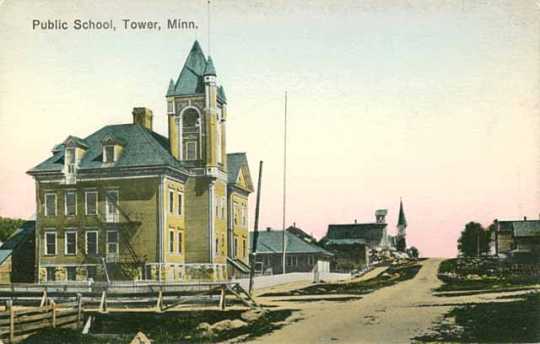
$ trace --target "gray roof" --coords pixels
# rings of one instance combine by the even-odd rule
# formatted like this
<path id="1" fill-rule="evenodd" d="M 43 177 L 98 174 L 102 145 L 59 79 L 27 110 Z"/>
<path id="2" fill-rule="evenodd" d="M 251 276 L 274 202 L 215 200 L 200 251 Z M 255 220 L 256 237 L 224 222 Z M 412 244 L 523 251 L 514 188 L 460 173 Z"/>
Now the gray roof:
<path id="1" fill-rule="evenodd" d="M 204 71 L 204 75 L 215 76 L 216 76 L 216 73 L 215 66 L 214 66 L 212 58 L 209 56 L 208 55 L 207 63 Z"/>
<path id="2" fill-rule="evenodd" d="M 325 238 L 326 240 L 347 239 L 363 239 L 370 245 L 377 245 L 382 241 L 384 230 L 387 224 L 381 223 L 355 223 L 353 224 L 333 224 L 329 225 L 327 234 Z"/>
<path id="3" fill-rule="evenodd" d="M 249 188 L 249 191 L 253 191 L 253 186 L 251 176 L 249 170 L 249 166 L 246 153 L 231 153 L 227 155 L 228 182 L 230 184 L 235 184 L 238 178 L 239 174 L 242 169 L 244 170 L 244 177 Z"/>
<path id="4" fill-rule="evenodd" d="M 203 77 L 207 62 L 203 52 L 197 40 L 195 41 L 174 86 L 174 90 L 170 90 L 167 92 L 167 96 L 175 96 L 199 94 L 204 93 L 204 86 Z"/>
<path id="5" fill-rule="evenodd" d="M 218 89 L 217 96 L 219 100 L 223 103 L 227 103 L 227 100 L 223 86 L 219 86 Z"/>
<path id="6" fill-rule="evenodd" d="M 204 94 L 204 75 L 216 75 L 216 71 L 213 62 L 211 58 L 206 58 L 198 41 L 195 41 L 187 57 L 183 67 L 175 83 L 171 80 L 169 84 L 166 96 L 180 96 L 200 94 Z M 218 89 L 218 98 L 225 104 L 226 100 L 224 91 L 221 86 Z"/>
<path id="7" fill-rule="evenodd" d="M 64 146 L 69 145 L 73 145 L 85 148 L 88 148 L 88 142 L 85 140 L 75 136 L 71 136 L 71 134 L 64 142 L 63 144 Z"/>
<path id="8" fill-rule="evenodd" d="M 283 230 L 266 230 L 258 232 L 257 247 L 256 253 L 281 253 L 283 249 Z M 286 231 L 286 239 L 287 243 L 286 248 L 286 253 L 317 253 L 331 256 L 333 254 L 318 246 L 310 244 L 291 233 Z M 250 250 L 253 246 L 254 232 L 250 232 Z"/>
<path id="9" fill-rule="evenodd" d="M 325 242 L 326 245 L 344 245 L 363 244 L 367 244 L 366 240 L 364 239 L 327 239 Z"/>
<path id="10" fill-rule="evenodd" d="M 20 244 L 31 236 L 32 236 L 35 230 L 35 221 L 27 221 L 21 225 L 21 227 L 16 230 L 3 244 L 0 248 L 0 264 L 2 264 L 6 259 L 10 257 L 12 253 Z"/>
<path id="11" fill-rule="evenodd" d="M 153 166 L 165 166 L 180 167 L 182 164 L 171 155 L 168 139 L 152 131 L 137 124 L 123 124 L 119 125 L 112 125 L 106 126 L 85 138 L 88 148 L 85 154 L 79 164 L 78 170 L 90 169 L 118 167 Z M 113 163 L 104 164 L 102 157 L 102 140 L 108 137 L 113 137 L 125 143 L 123 149 L 122 153 L 118 160 Z M 28 171 L 29 174 L 40 172 L 59 172 L 63 170 L 64 166 L 64 150 L 56 150 L 52 156 Z"/>
<path id="12" fill-rule="evenodd" d="M 527 221 L 516 221 L 513 223 L 514 233 L 514 237 L 531 237 L 533 236 L 540 237 L 540 220 L 529 220 Z"/>

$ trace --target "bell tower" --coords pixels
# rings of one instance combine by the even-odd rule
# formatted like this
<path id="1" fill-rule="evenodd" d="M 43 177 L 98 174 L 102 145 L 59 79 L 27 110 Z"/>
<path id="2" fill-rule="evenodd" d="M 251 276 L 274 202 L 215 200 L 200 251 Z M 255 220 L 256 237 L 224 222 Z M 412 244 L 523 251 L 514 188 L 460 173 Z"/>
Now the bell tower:
<path id="1" fill-rule="evenodd" d="M 220 171 L 226 172 L 225 126 L 226 116 L 226 100 L 224 91 L 222 86 L 218 86 L 216 70 L 212 58 L 205 56 L 199 43 L 195 41 L 176 81 L 171 79 L 166 93 L 170 148 L 173 156 L 189 167 L 204 168 L 207 175 L 216 176 Z"/>

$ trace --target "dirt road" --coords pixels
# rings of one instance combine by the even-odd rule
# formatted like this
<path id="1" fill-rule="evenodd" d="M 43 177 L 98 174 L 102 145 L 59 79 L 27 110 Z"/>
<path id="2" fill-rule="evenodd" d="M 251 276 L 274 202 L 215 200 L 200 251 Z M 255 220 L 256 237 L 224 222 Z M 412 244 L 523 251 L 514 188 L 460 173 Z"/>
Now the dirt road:
<path id="1" fill-rule="evenodd" d="M 447 298 L 434 296 L 432 290 L 440 286 L 441 282 L 437 278 L 438 267 L 442 259 L 433 258 L 421 262 L 422 267 L 418 273 L 413 279 L 380 289 L 359 299 L 352 299 L 345 302 L 322 301 L 312 302 L 280 302 L 278 298 L 268 301 L 280 307 L 295 309 L 299 309 L 295 318 L 282 328 L 274 332 L 256 339 L 255 343 L 409 343 L 413 337 L 427 333 L 434 321 L 446 314 L 456 303 L 473 302 L 489 302 L 485 295 Z M 492 300 L 501 294 L 493 294 L 488 298 Z"/>

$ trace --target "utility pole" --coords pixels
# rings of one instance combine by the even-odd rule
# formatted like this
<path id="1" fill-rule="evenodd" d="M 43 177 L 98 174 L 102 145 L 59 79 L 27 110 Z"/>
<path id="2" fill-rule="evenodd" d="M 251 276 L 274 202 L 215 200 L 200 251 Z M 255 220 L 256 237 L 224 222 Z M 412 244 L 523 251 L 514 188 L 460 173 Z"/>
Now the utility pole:
<path id="1" fill-rule="evenodd" d="M 260 161 L 259 166 L 259 171 L 257 188 L 257 192 L 255 214 L 254 229 L 252 246 L 251 255 L 250 277 L 248 293 L 251 295 L 253 287 L 254 270 L 255 268 L 258 237 L 259 214 L 260 206 L 261 185 L 263 166 L 263 161 Z"/>
<path id="2" fill-rule="evenodd" d="M 286 181 L 287 147 L 287 91 L 285 91 L 285 97 L 284 120 L 284 152 L 283 175 L 283 212 L 282 227 L 283 231 L 282 240 L 282 273 L 285 274 L 286 272 L 286 248 L 287 244 L 286 239 L 286 205 Z"/>

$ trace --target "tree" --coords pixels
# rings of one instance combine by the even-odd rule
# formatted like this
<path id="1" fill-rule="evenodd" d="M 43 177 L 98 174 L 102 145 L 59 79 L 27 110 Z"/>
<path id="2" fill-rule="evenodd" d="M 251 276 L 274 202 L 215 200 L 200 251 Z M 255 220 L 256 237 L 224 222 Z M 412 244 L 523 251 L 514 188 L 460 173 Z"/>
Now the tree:
<path id="1" fill-rule="evenodd" d="M 4 242 L 5 241 L 25 222 L 25 220 L 19 219 L 5 218 L 0 216 L 0 241 Z"/>
<path id="2" fill-rule="evenodd" d="M 480 223 L 474 222 L 469 222 L 461 233 L 460 239 L 459 237 L 458 241 L 458 249 L 462 255 L 467 257 L 478 256 L 487 253 L 489 249 L 490 233 L 489 231 L 484 229 Z"/>

